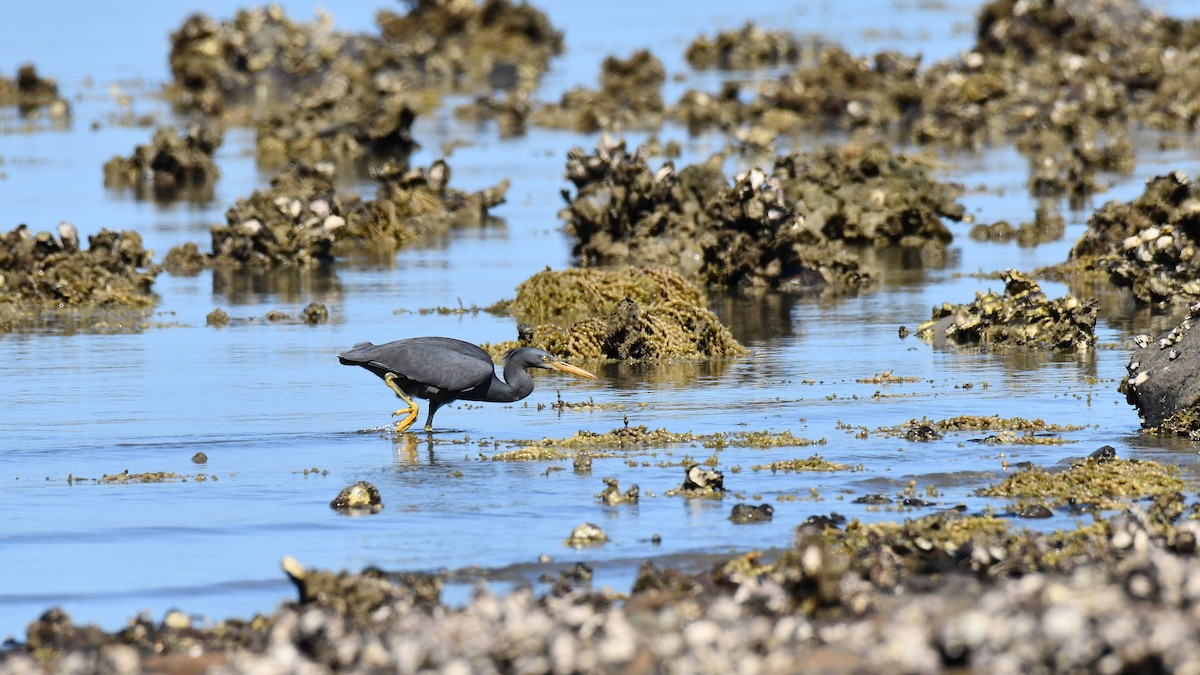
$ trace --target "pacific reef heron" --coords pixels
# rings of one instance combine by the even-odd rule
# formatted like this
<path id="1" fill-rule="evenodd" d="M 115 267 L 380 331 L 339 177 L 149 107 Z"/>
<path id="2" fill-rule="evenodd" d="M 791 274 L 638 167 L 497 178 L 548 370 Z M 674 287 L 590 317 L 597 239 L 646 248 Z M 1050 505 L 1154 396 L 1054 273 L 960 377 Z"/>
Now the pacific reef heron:
<path id="1" fill-rule="evenodd" d="M 396 424 L 395 432 L 403 432 L 416 421 L 420 409 L 411 396 L 430 401 L 425 431 L 431 431 L 434 414 L 442 406 L 454 400 L 493 402 L 514 402 L 525 398 L 534 390 L 534 381 L 525 368 L 553 369 L 587 379 L 598 379 L 592 373 L 567 363 L 541 349 L 526 347 L 510 350 L 504 357 L 503 381 L 496 376 L 494 363 L 489 354 L 476 345 L 457 339 L 442 337 L 416 337 L 375 345 L 369 342 L 360 343 L 337 357 L 342 364 L 360 366 L 380 377 L 409 406 L 393 414 L 406 416 Z"/>

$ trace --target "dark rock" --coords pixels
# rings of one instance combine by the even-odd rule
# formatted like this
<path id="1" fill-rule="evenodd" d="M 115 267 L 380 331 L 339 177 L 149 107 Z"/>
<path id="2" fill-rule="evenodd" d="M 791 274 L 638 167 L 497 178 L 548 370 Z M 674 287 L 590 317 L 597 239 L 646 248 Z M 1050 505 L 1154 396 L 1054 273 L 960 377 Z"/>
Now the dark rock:
<path id="1" fill-rule="evenodd" d="M 754 505 L 740 503 L 733 506 L 729 518 L 733 522 L 739 524 L 764 522 L 772 520 L 774 509 L 770 504 L 764 503 L 756 506 Z"/>
<path id="2" fill-rule="evenodd" d="M 1127 365 L 1128 373 L 1119 386 L 1129 403 L 1137 408 L 1144 427 L 1170 433 L 1193 435 L 1200 430 L 1200 331 L 1193 330 L 1193 323 L 1200 319 L 1200 304 L 1192 307 L 1190 315 L 1166 335 L 1157 339 L 1141 336 L 1135 340 L 1136 346 Z"/>

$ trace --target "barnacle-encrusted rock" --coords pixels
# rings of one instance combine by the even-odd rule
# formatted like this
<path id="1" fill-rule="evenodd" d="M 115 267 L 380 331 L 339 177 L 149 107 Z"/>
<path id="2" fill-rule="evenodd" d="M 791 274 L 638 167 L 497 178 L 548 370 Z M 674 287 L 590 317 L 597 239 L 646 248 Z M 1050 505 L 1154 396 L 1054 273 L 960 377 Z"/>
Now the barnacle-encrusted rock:
<path id="1" fill-rule="evenodd" d="M 1038 207 L 1035 212 L 1033 221 L 1022 223 L 1016 228 L 1004 220 L 989 225 L 977 224 L 970 231 L 970 238 L 982 241 L 1007 241 L 1015 239 L 1020 246 L 1034 246 L 1041 243 L 1055 241 L 1062 237 L 1065 231 L 1065 220 L 1061 215 L 1051 212 L 1044 207 Z"/>
<path id="2" fill-rule="evenodd" d="M 592 523 L 583 523 L 573 529 L 569 536 L 564 542 L 565 545 L 576 548 L 581 548 L 602 545 L 608 541 L 606 533 L 598 526 Z"/>
<path id="3" fill-rule="evenodd" d="M 361 93 L 350 103 L 343 102 L 344 91 L 325 91 L 333 86 L 311 90 L 304 97 L 297 97 L 293 108 L 272 113 L 257 125 L 256 145 L 258 154 L 265 162 L 280 163 L 290 160 L 318 161 L 329 158 L 354 158 L 364 155 L 405 160 L 418 144 L 412 139 L 411 128 L 417 114 L 429 106 L 401 93 Z"/>
<path id="4" fill-rule="evenodd" d="M 726 492 L 724 485 L 724 476 L 722 472 L 693 463 L 684 465 L 685 476 L 681 486 L 667 491 L 667 496 L 681 496 L 691 498 L 695 497 L 708 498 L 722 498 Z"/>
<path id="5" fill-rule="evenodd" d="M 16 78 L 11 80 L 0 76 L 0 106 L 16 105 L 24 114 L 45 107 L 53 118 L 61 118 L 70 115 L 70 105 L 59 94 L 57 85 L 54 80 L 43 78 L 37 74 L 35 66 L 28 64 L 19 67 Z"/>
<path id="6" fill-rule="evenodd" d="M 551 24 L 544 13 L 531 4 L 506 0 L 461 1 L 455 0 L 413 0 L 404 16 L 384 9 L 376 15 L 384 45 L 382 67 L 411 80 L 423 79 L 443 86 L 474 87 L 484 84 L 493 89 L 532 88 L 538 78 L 548 67 L 550 59 L 564 51 L 563 34 Z"/>
<path id="7" fill-rule="evenodd" d="M 500 138 L 510 138 L 524 135 L 532 108 L 529 102 L 529 93 L 523 90 L 516 90 L 503 97 L 491 95 L 481 95 L 472 102 L 458 106 L 454 111 L 457 119 L 468 121 L 496 120 Z"/>
<path id="8" fill-rule="evenodd" d="M 693 41 L 686 49 L 685 56 L 689 64 L 697 68 L 750 69 L 785 63 L 795 63 L 800 57 L 800 41 L 794 34 L 784 31 L 763 29 L 751 23 L 746 23 L 741 29 L 720 31 L 713 37 L 702 36 Z"/>
<path id="9" fill-rule="evenodd" d="M 1125 394 L 1127 401 L 1136 407 L 1145 427 L 1155 431 L 1200 437 L 1200 330 L 1195 330 L 1193 324 L 1200 321 L 1200 303 L 1192 306 L 1189 316 L 1164 336 L 1156 339 L 1144 334 L 1135 338 L 1135 348 L 1127 365 L 1127 374 L 1119 385 L 1119 391 Z"/>
<path id="10" fill-rule="evenodd" d="M 976 44 L 954 56 L 921 68 L 920 58 L 887 51 L 858 57 L 837 44 L 802 45 L 795 69 L 742 94 L 739 84 L 727 83 L 718 95 L 689 91 L 670 112 L 695 132 L 713 124 L 725 128 L 749 125 L 780 132 L 866 129 L 911 141 L 973 148 L 1010 136 L 1050 133 L 1063 140 L 1062 152 L 1047 153 L 1028 143 L 1026 150 L 1036 164 L 1051 156 L 1049 171 L 1030 181 L 1036 191 L 1086 192 L 1092 188 L 1091 172 L 1102 167 L 1095 153 L 1128 156 L 1129 143 L 1121 139 L 1131 125 L 1190 130 L 1200 108 L 1200 87 L 1186 74 L 1200 63 L 1200 21 L 1169 18 L 1133 0 L 1105 0 L 1099 6 L 1050 0 L 994 0 L 981 9 L 975 31 Z"/>
<path id="11" fill-rule="evenodd" d="M 564 193 L 570 203 L 560 214 L 575 242 L 573 250 L 586 263 L 670 264 L 706 285 L 782 288 L 823 288 L 854 289 L 866 283 L 869 275 L 860 270 L 858 258 L 842 248 L 843 243 L 943 248 L 953 238 L 940 217 L 961 218 L 963 208 L 954 201 L 960 188 L 931 180 L 922 162 L 902 155 L 894 156 L 881 145 L 788 154 L 777 158 L 770 173 L 755 169 L 739 174 L 732 186 L 724 181 L 718 160 L 677 171 L 670 162 L 652 171 L 642 150 L 629 154 L 622 142 L 602 141 L 592 156 L 576 148 L 568 153 L 567 175 L 576 188 L 575 196 Z"/>
<path id="12" fill-rule="evenodd" d="M 322 14 L 315 23 L 293 22 L 278 5 L 239 11 L 230 21 L 218 22 L 199 14 L 189 17 L 171 37 L 170 65 L 174 80 L 173 95 L 178 103 L 210 113 L 223 111 L 261 92 L 284 92 L 263 98 L 285 100 L 287 92 L 319 92 L 300 106 L 312 111 L 322 99 L 326 112 L 335 113 L 345 100 L 366 96 L 384 103 L 410 87 L 466 88 L 484 85 L 506 89 L 519 84 L 528 88 L 547 67 L 549 59 L 563 50 L 562 35 L 550 25 L 543 12 L 523 3 L 515 4 L 505 0 L 488 0 L 482 3 L 439 0 L 415 0 L 404 16 L 384 9 L 376 16 L 380 34 L 347 34 L 334 30 L 332 18 Z"/>
<path id="13" fill-rule="evenodd" d="M 214 183 L 220 174 L 212 155 L 222 140 L 221 131 L 208 127 L 194 124 L 182 137 L 170 128 L 161 128 L 156 131 L 150 144 L 137 146 L 130 157 L 114 157 L 104 164 L 104 182 L 107 187 L 132 187 L 139 197 L 145 197 L 148 193 L 159 199 L 169 200 L 183 195 L 201 201 L 212 197 Z"/>
<path id="14" fill-rule="evenodd" d="M 534 112 L 533 119 L 539 125 L 558 128 L 568 128 L 587 133 L 602 130 L 614 130 L 630 128 L 656 128 L 661 126 L 664 107 L 661 91 L 666 75 L 662 62 L 647 50 L 639 50 L 626 59 L 609 56 L 602 64 L 600 78 L 601 89 L 597 91 L 579 87 L 564 93 L 560 103 L 546 105 Z"/>
<path id="15" fill-rule="evenodd" d="M 329 504 L 332 509 L 348 514 L 369 513 L 378 513 L 383 507 L 380 493 L 376 487 L 367 481 L 358 481 L 342 490 Z"/>
<path id="16" fill-rule="evenodd" d="M 1057 299 L 1048 299 L 1035 281 L 1014 270 L 1002 273 L 1005 289 L 1003 296 L 991 291 L 984 293 L 977 292 L 975 302 L 955 306 L 947 303 L 933 309 L 933 317 L 918 328 L 917 335 L 937 345 L 950 344 L 960 346 L 979 345 L 988 348 L 1016 347 L 1037 348 L 1045 347 L 1065 351 L 1087 351 L 1095 341 L 1096 305 L 1094 301 L 1081 301 L 1070 295 Z"/>
<path id="17" fill-rule="evenodd" d="M 210 669 L 241 673 L 284 670 L 317 671 L 373 666 L 391 671 L 415 663 L 428 670 L 573 672 L 582 663 L 603 663 L 607 670 L 633 672 L 655 663 L 682 672 L 809 672 L 818 664 L 837 672 L 1158 672 L 1200 661 L 1200 629 L 1191 613 L 1199 599 L 1196 505 L 1175 493 L 1158 495 L 1148 505 L 1077 527 L 1045 533 L 1014 526 L 1007 519 L 943 512 L 901 522 L 845 523 L 836 515 L 814 515 L 796 528 L 793 545 L 775 552 L 750 551 L 693 573 L 643 562 L 628 595 L 589 588 L 590 568 L 560 570 L 558 583 L 542 594 L 523 588 L 501 596 L 482 588 L 464 603 L 441 604 L 439 579 L 431 575 L 386 573 L 372 568 L 356 574 L 307 569 L 288 556 L 282 564 L 300 596 L 268 615 L 195 626 L 179 612 L 170 612 L 160 624 L 143 615 L 115 633 L 73 623 L 63 610 L 52 609 L 30 624 L 25 643 L 9 644 L 0 656 L 0 666 L 13 672 L 39 672 L 66 663 L 85 671 L 176 672 Z M 580 624 L 604 626 L 603 632 L 578 631 Z"/>
<path id="18" fill-rule="evenodd" d="M 627 490 L 623 492 L 620 489 L 618 479 L 611 477 L 607 477 L 602 480 L 605 486 L 604 490 L 596 495 L 597 499 L 606 505 L 613 506 L 621 504 L 637 504 L 640 496 L 640 491 L 638 485 L 634 484 Z"/>
<path id="19" fill-rule="evenodd" d="M 413 574 L 389 575 L 377 569 L 368 569 L 356 574 L 346 572 L 334 573 L 328 571 L 307 569 L 292 556 L 285 556 L 281 562 L 282 568 L 297 589 L 299 607 L 315 607 L 346 620 L 353 626 L 369 626 L 379 618 L 378 610 L 391 611 L 429 608 L 440 604 L 441 581 L 433 575 Z"/>
<path id="20" fill-rule="evenodd" d="M 505 342 L 491 347 L 495 354 L 517 346 L 537 346 L 560 356 L 587 359 L 641 360 L 740 355 L 746 351 L 712 312 L 706 308 L 703 293 L 672 270 L 626 268 L 617 270 L 581 269 L 540 272 L 518 286 L 516 299 L 498 306 L 512 313 L 519 321 L 537 325 L 515 342 Z"/>
<path id="21" fill-rule="evenodd" d="M 316 325 L 328 322 L 329 316 L 329 312 L 328 308 L 324 303 L 316 302 L 312 302 L 303 308 L 301 317 L 306 324 L 311 325 Z"/>
<path id="22" fill-rule="evenodd" d="M 192 15 L 172 37 L 170 61 L 174 82 L 171 92 L 177 104 L 239 123 L 257 119 L 257 143 L 260 159 L 267 162 L 336 158 L 353 159 L 362 155 L 404 160 L 416 146 L 410 131 L 415 117 L 436 108 L 440 90 L 487 87 L 491 89 L 532 88 L 552 56 L 562 51 L 562 38 L 539 11 L 527 5 L 495 0 L 480 3 L 449 0 L 416 0 L 404 16 L 386 10 L 378 13 L 379 35 L 347 34 L 333 30 L 332 19 L 324 14 L 313 24 L 292 22 L 278 6 L 240 11 L 228 22 L 218 23 L 203 15 Z"/>
<path id="23" fill-rule="evenodd" d="M 1071 251 L 1069 262 L 1060 268 L 1066 273 L 1095 271 L 1104 274 L 1117 285 L 1130 287 L 1135 297 L 1144 302 L 1155 303 L 1177 298 L 1193 301 L 1200 296 L 1200 257 L 1196 254 L 1200 246 L 1200 192 L 1188 177 L 1179 171 L 1148 180 L 1143 194 L 1129 203 L 1108 202 L 1089 218 L 1087 230 Z"/>
<path id="24" fill-rule="evenodd" d="M 226 213 L 227 224 L 211 227 L 212 247 L 210 262 L 225 265 L 309 265 L 332 260 L 339 248 L 352 249 L 364 246 L 394 249 L 417 241 L 445 235 L 455 226 L 480 226 L 490 223 L 489 209 L 503 202 L 508 182 L 470 194 L 449 187 L 450 168 L 440 159 L 430 167 L 407 170 L 387 162 L 373 172 L 380 184 L 375 199 L 364 201 L 357 195 L 336 190 L 333 181 L 333 166 L 328 163 L 295 163 L 272 179 L 270 189 L 254 191 L 249 197 L 238 200 Z M 195 260 L 189 251 L 175 247 L 167 254 L 172 263 L 186 269 Z"/>
<path id="25" fill-rule="evenodd" d="M 453 227 L 481 227 L 495 222 L 489 211 L 504 202 L 509 185 L 508 179 L 502 179 L 495 186 L 468 193 L 450 187 L 451 169 L 444 160 L 436 160 L 427 168 L 407 168 L 390 163 L 375 168 L 371 174 L 380 183 L 374 200 L 363 203 L 363 217 L 350 219 L 336 234 L 337 240 L 355 243 L 388 244 L 398 247 L 413 241 L 445 236 Z"/>
<path id="26" fill-rule="evenodd" d="M 273 177 L 270 188 L 255 191 L 248 197 L 240 199 L 225 213 L 227 224 L 211 226 L 212 248 L 210 255 L 213 261 L 221 264 L 248 265 L 288 264 L 305 265 L 332 260 L 332 250 L 337 231 L 345 227 L 349 219 L 358 217 L 362 209 L 361 199 L 356 195 L 336 192 L 332 180 L 333 168 L 326 164 L 310 165 L 297 163 Z"/>
<path id="27" fill-rule="evenodd" d="M 0 236 L 0 327 L 8 329 L 62 308 L 100 307 L 105 308 L 144 308 L 152 306 L 156 300 L 150 288 L 161 269 L 152 262 L 152 252 L 144 249 L 140 235 L 132 231 L 117 232 L 106 229 L 88 237 L 88 249 L 81 248 L 76 228 L 65 221 L 57 227 L 58 236 L 46 231 L 33 233 L 24 224 Z"/>

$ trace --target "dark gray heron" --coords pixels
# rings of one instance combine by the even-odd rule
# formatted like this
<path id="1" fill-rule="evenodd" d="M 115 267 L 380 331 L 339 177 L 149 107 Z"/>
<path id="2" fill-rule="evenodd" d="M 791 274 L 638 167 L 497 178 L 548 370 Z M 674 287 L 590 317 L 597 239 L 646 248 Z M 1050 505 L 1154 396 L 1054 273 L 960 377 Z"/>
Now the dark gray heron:
<path id="1" fill-rule="evenodd" d="M 420 409 L 411 396 L 430 401 L 425 431 L 432 431 L 432 420 L 437 410 L 447 403 L 457 400 L 492 402 L 515 402 L 528 396 L 534 389 L 533 379 L 525 368 L 553 369 L 587 379 L 598 379 L 592 373 L 567 363 L 541 349 L 526 347 L 510 350 L 504 357 L 503 381 L 496 376 L 495 364 L 487 352 L 473 344 L 456 339 L 443 337 L 417 337 L 376 345 L 369 342 L 360 343 L 337 357 L 342 364 L 360 366 L 380 377 L 409 406 L 393 414 L 406 416 L 396 424 L 396 432 L 403 432 L 416 421 Z"/>

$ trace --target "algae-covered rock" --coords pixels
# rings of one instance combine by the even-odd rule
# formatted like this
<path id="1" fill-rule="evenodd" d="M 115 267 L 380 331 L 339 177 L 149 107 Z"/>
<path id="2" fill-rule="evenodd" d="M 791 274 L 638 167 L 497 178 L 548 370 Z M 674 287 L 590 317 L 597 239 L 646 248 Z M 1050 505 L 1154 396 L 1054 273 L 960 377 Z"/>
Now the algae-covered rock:
<path id="1" fill-rule="evenodd" d="M 150 144 L 137 146 L 130 157 L 114 157 L 103 165 L 105 186 L 115 188 L 132 187 L 140 198 L 150 194 L 159 199 L 168 200 L 183 196 L 198 200 L 211 199 L 214 184 L 219 175 L 219 170 L 213 159 L 214 152 L 222 140 L 221 131 L 195 124 L 182 136 L 171 129 L 161 128 L 156 131 Z"/>
<path id="2" fill-rule="evenodd" d="M 502 306 L 520 321 L 537 325 L 516 342 L 501 343 L 490 348 L 495 354 L 517 346 L 536 346 L 561 356 L 585 359 L 642 360 L 743 355 L 746 351 L 712 312 L 706 308 L 703 293 L 671 270 L 626 268 L 618 270 L 583 269 L 540 272 L 518 286 L 516 299 Z"/>
<path id="3" fill-rule="evenodd" d="M 1124 393 L 1128 402 L 1136 407 L 1145 427 L 1153 431 L 1200 437 L 1200 339 L 1200 331 L 1194 330 L 1193 324 L 1200 320 L 1200 303 L 1192 307 L 1189 316 L 1164 336 L 1155 340 L 1145 334 L 1135 337 L 1136 346 L 1127 365 L 1127 374 L 1120 383 L 1119 390 Z"/>
<path id="4" fill-rule="evenodd" d="M 71 111 L 69 103 L 59 94 L 57 83 L 53 80 L 39 76 L 35 66 L 31 64 L 26 64 L 19 67 L 16 77 L 12 79 L 0 77 L 0 106 L 17 105 L 23 114 L 45 108 L 53 118 L 63 118 L 69 116 Z"/>
<path id="5" fill-rule="evenodd" d="M 750 69 L 786 63 L 795 63 L 800 57 L 801 48 L 800 41 L 794 34 L 786 31 L 764 29 L 747 22 L 741 29 L 720 31 L 712 37 L 702 36 L 694 40 L 685 50 L 685 58 L 691 66 L 697 68 Z"/>
<path id="6" fill-rule="evenodd" d="M 161 270 L 151 261 L 152 252 L 144 248 L 139 234 L 132 231 L 117 232 L 105 229 L 88 237 L 88 249 L 81 249 L 76 227 L 63 221 L 57 228 L 57 236 L 47 231 L 31 232 L 24 224 L 0 236 L 0 326 L 9 329 L 60 309 L 94 308 L 151 308 L 156 299 L 151 290 L 154 279 Z"/>
<path id="7" fill-rule="evenodd" d="M 415 0 L 408 3 L 409 13 L 401 15 L 385 9 L 376 15 L 384 45 L 385 65 L 414 80 L 421 78 L 461 88 L 485 84 L 494 89 L 530 88 L 548 67 L 550 59 L 564 51 L 563 34 L 550 23 L 545 13 L 528 3 L 508 0 L 485 0 L 481 2 L 460 2 L 440 0 Z"/>
<path id="8" fill-rule="evenodd" d="M 902 155 L 893 155 L 882 145 L 796 152 L 776 158 L 770 173 L 756 168 L 739 174 L 731 186 L 721 174 L 719 155 L 706 163 L 677 171 L 671 162 L 652 170 L 642 149 L 630 154 L 622 142 L 602 141 L 592 156 L 576 148 L 568 153 L 567 177 L 576 186 L 576 195 L 564 194 L 570 204 L 560 214 L 575 241 L 572 252 L 586 263 L 670 264 L 702 284 L 735 287 L 855 289 L 867 283 L 870 276 L 844 244 L 905 247 L 940 251 L 953 237 L 940 218 L 961 219 L 964 208 L 954 201 L 961 188 L 931 180 L 924 161 Z"/>
<path id="9" fill-rule="evenodd" d="M 991 349 L 1007 347 L 1046 348 L 1074 352 L 1089 350 L 1095 342 L 1096 305 L 1094 301 L 1081 301 L 1070 295 L 1057 299 L 1048 299 L 1035 281 L 1014 270 L 1008 270 L 1001 275 L 1006 287 L 1003 295 L 993 292 L 977 293 L 973 303 L 957 305 L 946 303 L 933 309 L 933 317 L 918 328 L 917 334 L 935 345 L 980 346 Z"/>
<path id="10" fill-rule="evenodd" d="M 1001 220 L 991 224 L 976 224 L 970 231 L 970 237 L 975 240 L 984 241 L 1006 242 L 1015 239 L 1020 246 L 1034 246 L 1041 243 L 1055 241 L 1062 237 L 1065 231 L 1065 220 L 1061 215 L 1051 212 L 1042 206 L 1035 210 L 1033 221 L 1023 222 L 1016 228 L 1006 221 Z"/>
<path id="11" fill-rule="evenodd" d="M 592 523 L 584 523 L 574 528 L 566 540 L 564 540 L 564 545 L 575 548 L 582 548 L 602 545 L 608 542 L 608 538 L 605 532 L 598 526 Z"/>
<path id="12" fill-rule="evenodd" d="M 647 50 L 639 50 L 626 59 L 610 56 L 602 63 L 600 79 L 601 88 L 597 91 L 579 87 L 566 92 L 558 104 L 549 104 L 535 111 L 531 119 L 539 125 L 556 128 L 567 128 L 586 133 L 602 130 L 612 130 L 632 128 L 657 128 L 661 126 L 664 107 L 661 91 L 666 75 L 662 62 Z"/>
<path id="13" fill-rule="evenodd" d="M 469 102 L 455 108 L 455 117 L 460 120 L 477 122 L 485 120 L 495 120 L 500 138 L 510 138 L 524 135 L 532 109 L 529 100 L 529 93 L 523 90 L 517 90 L 506 96 L 482 95 Z"/>
<path id="14" fill-rule="evenodd" d="M 622 504 L 630 504 L 635 505 L 639 502 L 640 492 L 637 484 L 632 485 L 629 489 L 623 492 L 620 489 L 618 479 L 611 477 L 606 477 L 602 480 L 605 486 L 604 490 L 596 495 L 597 499 L 606 505 L 611 506 Z"/>
<path id="15" fill-rule="evenodd" d="M 1130 202 L 1108 202 L 1089 218 L 1087 230 L 1071 251 L 1069 262 L 1061 267 L 1064 272 L 1097 272 L 1106 275 L 1114 284 L 1130 287 L 1135 297 L 1142 302 L 1155 303 L 1177 298 L 1185 300 L 1200 298 L 1200 210 L 1200 191 L 1187 176 L 1180 172 L 1148 179 L 1144 193 Z"/>
<path id="16" fill-rule="evenodd" d="M 347 93 L 343 91 L 328 92 L 318 89 L 296 98 L 294 108 L 271 113 L 257 124 L 256 149 L 261 160 L 272 165 L 289 161 L 318 161 L 332 158 L 353 159 L 361 156 L 406 159 L 418 145 L 412 137 L 411 128 L 417 114 L 431 106 L 412 95 L 374 92 L 360 93 L 350 104 L 335 104 Z"/>
<path id="17" fill-rule="evenodd" d="M 1065 506 L 1072 500 L 1089 502 L 1106 509 L 1121 508 L 1127 505 L 1129 499 L 1178 492 L 1186 487 L 1176 466 L 1165 466 L 1149 460 L 1127 460 L 1115 458 L 1102 461 L 1089 458 L 1058 471 L 1051 471 L 1037 466 L 1015 472 L 1001 482 L 978 490 L 977 495 L 992 497 L 1033 497 L 1056 506 Z"/>

